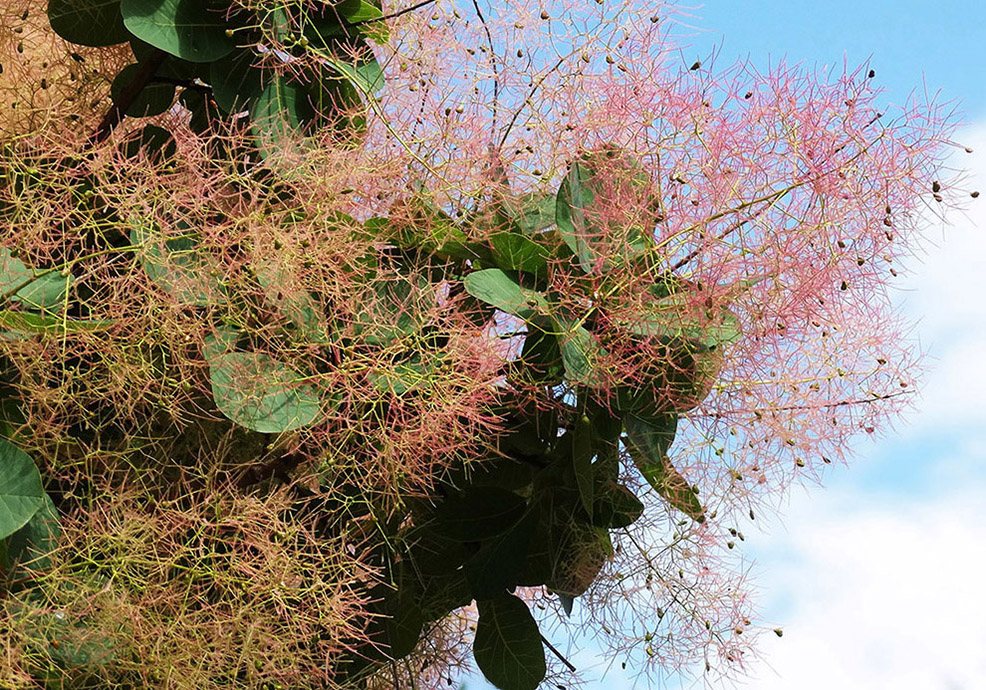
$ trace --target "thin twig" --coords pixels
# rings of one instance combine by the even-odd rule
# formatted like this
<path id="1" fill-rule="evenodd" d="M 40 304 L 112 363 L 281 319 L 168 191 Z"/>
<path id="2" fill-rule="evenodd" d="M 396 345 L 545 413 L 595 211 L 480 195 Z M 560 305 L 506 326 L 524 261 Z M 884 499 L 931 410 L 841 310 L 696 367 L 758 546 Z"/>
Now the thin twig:
<path id="1" fill-rule="evenodd" d="M 540 636 L 542 641 L 555 656 L 573 673 L 577 672 L 577 668 L 566 658 L 541 634 Z"/>
<path id="2" fill-rule="evenodd" d="M 379 22 L 398 17 L 434 3 L 437 0 L 425 0 L 409 7 L 391 14 L 379 17 L 357 21 L 347 25 L 349 26 L 360 26 Z"/>
<path id="3" fill-rule="evenodd" d="M 477 0 L 473 0 L 473 5 L 486 35 L 489 48 L 489 60 L 493 73 L 493 95 L 492 118 L 491 131 L 495 132 L 497 119 L 499 91 L 499 74 L 496 62 L 496 58 L 492 35 Z"/>

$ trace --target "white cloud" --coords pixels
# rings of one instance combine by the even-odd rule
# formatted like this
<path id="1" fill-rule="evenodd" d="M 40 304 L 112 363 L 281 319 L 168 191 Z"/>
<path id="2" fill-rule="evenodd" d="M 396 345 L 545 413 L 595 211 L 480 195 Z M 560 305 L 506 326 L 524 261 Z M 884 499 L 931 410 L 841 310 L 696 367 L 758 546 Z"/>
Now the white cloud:
<path id="1" fill-rule="evenodd" d="M 982 582 L 986 564 L 986 543 L 981 534 L 986 521 L 986 481 L 930 499 L 896 499 L 893 504 L 874 505 L 870 495 L 850 491 L 798 500 L 785 515 L 786 533 L 770 538 L 765 546 L 775 555 L 760 562 L 758 583 L 767 600 L 792 602 L 783 613 L 784 638 L 764 638 L 762 649 L 765 659 L 748 686 L 762 690 L 890 689 L 899 690 L 980 690 L 986 688 L 986 603 Z"/>

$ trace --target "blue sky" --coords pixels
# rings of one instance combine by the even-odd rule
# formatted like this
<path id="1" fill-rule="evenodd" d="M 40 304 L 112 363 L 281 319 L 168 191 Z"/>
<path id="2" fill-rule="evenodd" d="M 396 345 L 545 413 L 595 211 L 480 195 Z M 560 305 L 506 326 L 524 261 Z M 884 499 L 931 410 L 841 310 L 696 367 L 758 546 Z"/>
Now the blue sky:
<path id="1" fill-rule="evenodd" d="M 745 58 L 761 69 L 780 60 L 834 71 L 869 60 L 887 103 L 901 103 L 916 89 L 954 105 L 963 124 L 958 140 L 976 150 L 971 156 L 957 151 L 953 167 L 967 171 L 966 188 L 984 191 L 980 201 L 928 227 L 925 254 L 912 262 L 903 288 L 897 295 L 899 307 L 918 322 L 913 336 L 928 354 L 922 396 L 892 436 L 860 444 L 852 466 L 832 468 L 822 488 L 794 489 L 782 509 L 783 516 L 747 538 L 747 553 L 756 560 L 755 579 L 765 620 L 786 629 L 784 638 L 762 637 L 762 659 L 735 686 L 757 690 L 986 690 L 986 598 L 981 583 L 986 566 L 986 403 L 982 400 L 986 384 L 986 49 L 986 0 L 711 0 L 678 19 L 683 62 L 704 61 L 714 52 L 720 69 Z M 634 685 L 613 671 L 603 680 L 590 680 L 588 688 L 623 689 Z M 661 683 L 668 690 L 703 686 L 701 682 Z M 487 686 L 470 680 L 470 690 Z"/>

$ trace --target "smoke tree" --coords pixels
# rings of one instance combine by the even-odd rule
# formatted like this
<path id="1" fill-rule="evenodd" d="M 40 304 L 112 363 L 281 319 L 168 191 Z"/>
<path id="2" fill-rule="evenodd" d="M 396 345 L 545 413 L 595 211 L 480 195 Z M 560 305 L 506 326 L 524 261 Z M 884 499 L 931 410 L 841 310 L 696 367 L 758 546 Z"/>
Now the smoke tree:
<path id="1" fill-rule="evenodd" d="M 951 126 L 939 106 L 917 102 L 885 110 L 867 66 L 830 77 L 783 65 L 764 75 L 743 64 L 724 70 L 678 64 L 675 6 L 651 2 L 387 3 L 361 0 L 14 0 L 5 4 L 0 39 L 0 553 L 2 597 L 0 676 L 9 687 L 443 687 L 472 665 L 503 690 L 577 682 L 578 673 L 558 649 L 571 619 L 588 627 L 613 660 L 656 680 L 662 672 L 740 674 L 761 630 L 738 557 L 742 528 L 793 482 L 816 479 L 822 464 L 845 461 L 850 440 L 883 428 L 905 403 L 916 376 L 916 355 L 888 298 L 901 261 L 913 251 L 922 211 L 951 192 L 940 167 Z"/>

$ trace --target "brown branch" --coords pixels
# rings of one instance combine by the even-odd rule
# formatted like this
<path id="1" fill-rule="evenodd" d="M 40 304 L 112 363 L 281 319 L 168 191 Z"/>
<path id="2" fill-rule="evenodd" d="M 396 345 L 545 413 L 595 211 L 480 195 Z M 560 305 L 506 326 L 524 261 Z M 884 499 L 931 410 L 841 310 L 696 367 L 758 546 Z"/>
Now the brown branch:
<path id="1" fill-rule="evenodd" d="M 94 147 L 107 139 L 115 128 L 123 121 L 127 111 L 144 89 L 151 81 L 156 71 L 169 55 L 156 47 L 145 62 L 140 63 L 140 67 L 133 80 L 123 91 L 110 109 L 104 116 L 89 141 L 89 148 Z"/>

